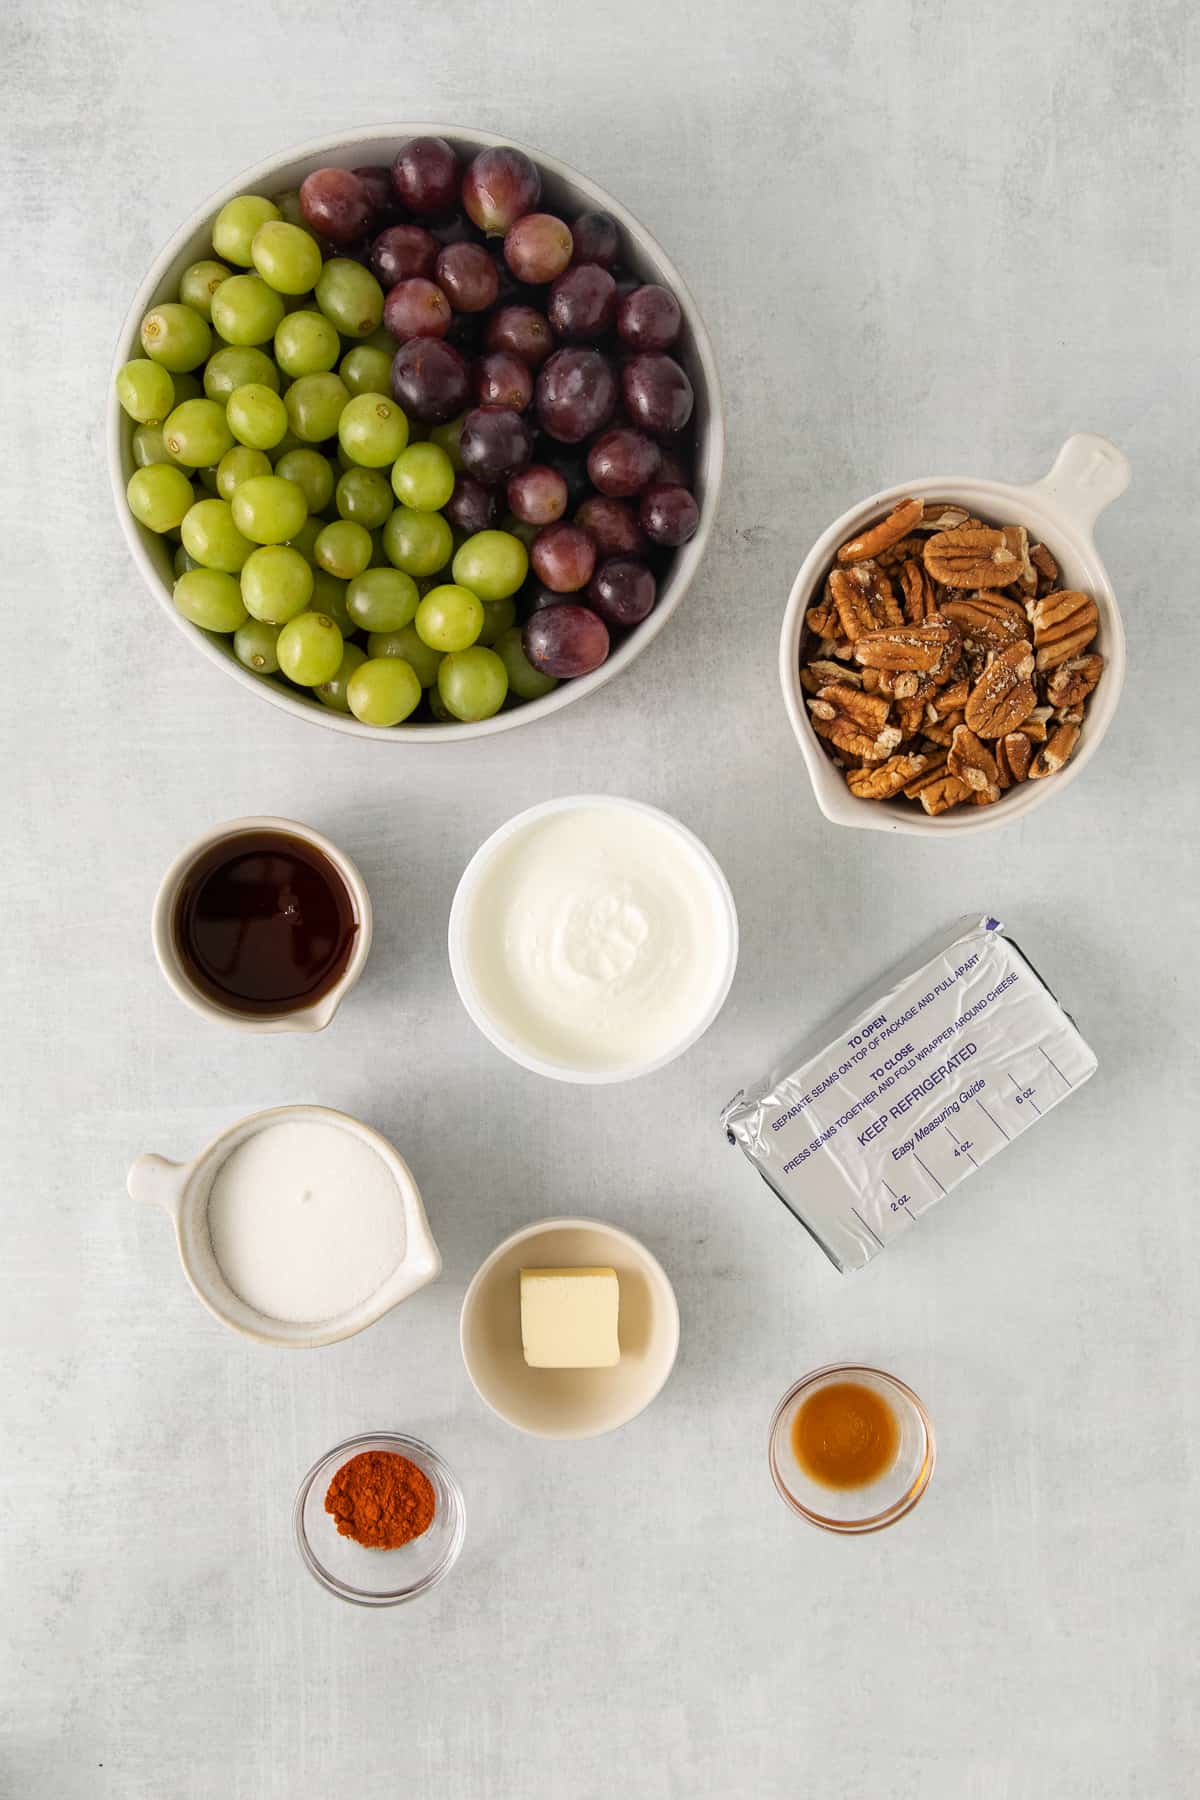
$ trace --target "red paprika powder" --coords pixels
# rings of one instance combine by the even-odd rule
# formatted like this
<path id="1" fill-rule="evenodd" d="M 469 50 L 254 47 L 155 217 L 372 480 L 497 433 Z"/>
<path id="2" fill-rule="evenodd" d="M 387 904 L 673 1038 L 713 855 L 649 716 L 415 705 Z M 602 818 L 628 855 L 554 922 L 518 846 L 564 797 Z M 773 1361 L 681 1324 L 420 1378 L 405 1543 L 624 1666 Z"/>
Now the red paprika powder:
<path id="1" fill-rule="evenodd" d="M 413 1462 L 396 1452 L 366 1451 L 355 1455 L 336 1472 L 329 1486 L 324 1503 L 325 1510 L 335 1519 L 338 1532 L 369 1548 L 388 1549 L 398 1548 L 426 1532 L 434 1519 L 436 1503 L 434 1490 L 427 1476 Z"/>

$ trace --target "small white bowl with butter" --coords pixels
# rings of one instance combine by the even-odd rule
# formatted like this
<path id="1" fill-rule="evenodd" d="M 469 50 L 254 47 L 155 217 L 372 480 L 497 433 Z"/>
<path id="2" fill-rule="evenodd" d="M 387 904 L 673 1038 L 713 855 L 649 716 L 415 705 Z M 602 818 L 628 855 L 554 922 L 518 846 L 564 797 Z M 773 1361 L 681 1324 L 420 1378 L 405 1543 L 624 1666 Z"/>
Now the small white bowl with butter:
<path id="1" fill-rule="evenodd" d="M 488 838 L 467 865 L 455 895 L 449 922 L 449 957 L 456 988 L 471 1019 L 495 1046 L 522 1067 L 553 1079 L 589 1085 L 630 1080 L 663 1067 L 690 1047 L 717 1017 L 732 984 L 738 953 L 738 919 L 729 883 L 704 843 L 667 812 L 617 796 L 582 795 L 548 801 L 516 815 Z"/>
<path id="2" fill-rule="evenodd" d="M 502 1242 L 485 1260 L 468 1287 L 461 1312 L 460 1339 L 466 1370 L 480 1397 L 502 1420 L 531 1435 L 560 1439 L 582 1439 L 613 1431 L 633 1419 L 655 1399 L 672 1371 L 679 1344 L 679 1311 L 671 1284 L 659 1261 L 632 1235 L 604 1222 L 583 1218 L 553 1218 L 525 1227 Z M 611 1308 L 616 1299 L 615 1344 Z"/>

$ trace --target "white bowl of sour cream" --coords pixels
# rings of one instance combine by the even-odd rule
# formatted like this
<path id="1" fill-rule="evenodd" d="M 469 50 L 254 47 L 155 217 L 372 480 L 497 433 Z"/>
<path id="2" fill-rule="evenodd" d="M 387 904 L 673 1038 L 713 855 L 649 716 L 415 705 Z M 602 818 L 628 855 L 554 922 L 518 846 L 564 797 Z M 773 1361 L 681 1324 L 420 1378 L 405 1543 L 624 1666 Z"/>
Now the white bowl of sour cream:
<path id="1" fill-rule="evenodd" d="M 661 1068 L 691 1046 L 717 1017 L 732 983 L 738 955 L 738 918 L 727 879 L 706 846 L 674 817 L 640 802 L 614 796 L 586 795 L 548 801 L 516 815 L 488 838 L 468 863 L 456 892 L 449 919 L 449 957 L 455 985 L 470 1017 L 491 1043 L 522 1067 L 554 1079 L 591 1085 L 629 1080 Z"/>

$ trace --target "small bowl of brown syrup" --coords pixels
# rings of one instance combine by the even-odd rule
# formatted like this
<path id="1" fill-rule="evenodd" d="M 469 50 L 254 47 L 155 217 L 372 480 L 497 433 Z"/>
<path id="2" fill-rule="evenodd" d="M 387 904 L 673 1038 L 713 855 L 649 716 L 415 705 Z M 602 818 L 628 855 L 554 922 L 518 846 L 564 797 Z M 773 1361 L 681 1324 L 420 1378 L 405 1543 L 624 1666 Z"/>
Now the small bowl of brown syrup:
<path id="1" fill-rule="evenodd" d="M 775 1485 L 788 1506 L 817 1527 L 844 1534 L 866 1534 L 893 1524 L 919 1502 L 933 1473 L 936 1451 L 932 1423 L 920 1399 L 900 1379 L 866 1366 L 834 1365 L 817 1370 L 796 1383 L 781 1400 L 772 1420 L 769 1439 L 769 1462 Z"/>
<path id="2" fill-rule="evenodd" d="M 219 825 L 188 846 L 167 871 L 155 901 L 152 929 L 155 953 L 165 977 L 181 999 L 201 1014 L 245 1030 L 260 1032 L 317 1031 L 327 1025 L 364 966 L 371 942 L 372 914 L 368 892 L 355 863 L 327 839 L 304 824 L 276 817 L 251 817 Z"/>

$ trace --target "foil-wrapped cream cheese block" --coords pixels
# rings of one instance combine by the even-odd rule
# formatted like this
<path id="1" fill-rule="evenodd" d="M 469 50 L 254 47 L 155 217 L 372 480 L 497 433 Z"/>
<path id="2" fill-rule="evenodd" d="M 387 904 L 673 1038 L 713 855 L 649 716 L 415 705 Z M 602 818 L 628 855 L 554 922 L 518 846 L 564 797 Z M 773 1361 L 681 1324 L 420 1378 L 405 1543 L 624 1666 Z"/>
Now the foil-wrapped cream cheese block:
<path id="1" fill-rule="evenodd" d="M 824 1048 L 808 1041 L 788 1061 L 786 1069 L 733 1097 L 722 1114 L 729 1142 L 738 1146 L 843 1274 L 863 1267 L 937 1202 L 1090 1077 L 1098 1067 L 1096 1057 L 1040 976 L 994 917 L 984 917 L 919 965 L 896 974 L 886 992 L 852 1009 L 820 1033 Z"/>

